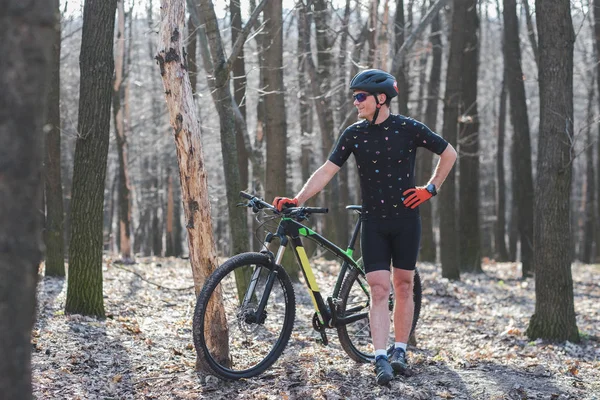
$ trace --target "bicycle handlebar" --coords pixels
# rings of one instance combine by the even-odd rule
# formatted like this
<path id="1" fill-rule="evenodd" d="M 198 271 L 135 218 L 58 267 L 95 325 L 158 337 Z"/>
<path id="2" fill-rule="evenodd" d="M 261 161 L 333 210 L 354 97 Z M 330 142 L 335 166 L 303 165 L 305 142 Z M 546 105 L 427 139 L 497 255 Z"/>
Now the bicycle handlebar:
<path id="1" fill-rule="evenodd" d="M 292 207 L 283 209 L 281 212 L 277 210 L 274 206 L 255 196 L 251 194 L 241 191 L 240 196 L 250 201 L 249 205 L 247 206 L 252 207 L 254 212 L 258 212 L 258 210 L 265 208 L 271 209 L 276 213 L 280 213 L 284 215 L 289 216 L 297 216 L 305 219 L 308 215 L 320 213 L 321 214 L 328 213 L 328 208 L 316 207 Z"/>

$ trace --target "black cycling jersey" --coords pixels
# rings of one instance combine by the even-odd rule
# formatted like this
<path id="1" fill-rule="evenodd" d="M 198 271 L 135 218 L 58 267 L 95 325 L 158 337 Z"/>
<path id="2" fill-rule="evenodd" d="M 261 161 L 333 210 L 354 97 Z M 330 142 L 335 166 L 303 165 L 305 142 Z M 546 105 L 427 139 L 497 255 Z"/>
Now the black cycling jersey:
<path id="1" fill-rule="evenodd" d="M 383 123 L 373 125 L 366 121 L 357 122 L 346 129 L 339 138 L 328 160 L 341 167 L 352 153 L 357 161 L 363 205 L 363 218 L 375 217 L 386 218 L 397 218 L 418 215 L 418 208 L 412 209 L 405 207 L 402 202 L 402 193 L 408 189 L 415 187 L 414 175 L 416 154 L 417 147 L 423 147 L 439 155 L 446 149 L 448 142 L 420 122 L 404 116 L 391 114 Z"/>

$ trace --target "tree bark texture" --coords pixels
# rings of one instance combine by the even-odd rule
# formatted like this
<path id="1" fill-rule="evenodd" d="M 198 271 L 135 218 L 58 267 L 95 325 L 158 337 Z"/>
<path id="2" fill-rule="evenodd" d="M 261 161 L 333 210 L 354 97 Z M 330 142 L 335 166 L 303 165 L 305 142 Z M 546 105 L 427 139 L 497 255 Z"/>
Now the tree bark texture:
<path id="1" fill-rule="evenodd" d="M 579 338 L 574 309 L 573 282 L 571 272 L 571 225 L 569 213 L 572 167 L 574 153 L 572 145 L 573 135 L 573 62 L 574 34 L 570 10 L 570 2 L 566 0 L 536 0 L 536 13 L 539 38 L 539 60 L 540 120 L 536 188 L 536 203 L 534 221 L 534 251 L 536 306 L 526 334 L 532 339 L 540 338 L 554 340 L 578 342 Z"/>
<path id="2" fill-rule="evenodd" d="M 234 60 L 231 68 L 233 84 L 233 96 L 241 114 L 244 120 L 246 120 L 246 105 L 245 101 L 246 93 L 246 80 L 244 51 L 243 46 L 238 55 Z M 238 154 L 238 163 L 240 171 L 240 187 L 244 189 L 249 189 L 249 155 L 244 142 L 244 132 L 240 129 L 236 129 L 237 146 Z M 231 40 L 234 44 L 242 31 L 242 22 L 241 15 L 240 0 L 231 0 L 230 5 L 231 31 Z"/>
<path id="3" fill-rule="evenodd" d="M 508 261 L 509 257 L 505 239 L 506 233 L 506 183 L 504 163 L 504 156 L 506 128 L 506 107 L 507 99 L 506 76 L 505 74 L 502 84 L 499 103 L 497 142 L 496 167 L 496 210 L 495 243 L 495 249 L 497 260 L 501 262 Z"/>
<path id="4" fill-rule="evenodd" d="M 518 224 L 521 249 L 522 272 L 524 276 L 531 276 L 533 272 L 532 258 L 533 254 L 533 185 L 530 136 L 525 89 L 523 81 L 524 77 L 521 65 L 521 55 L 517 13 L 516 12 L 516 0 L 504 0 L 504 49 L 507 78 L 507 86 L 509 94 L 511 119 L 514 131 L 513 138 L 515 179 L 513 191 L 518 207 Z"/>
<path id="5" fill-rule="evenodd" d="M 47 90 L 53 68 L 52 56 L 57 18 L 55 3 L 44 0 L 24 2 L 16 0 L 3 2 L 3 13 L 0 17 L 0 49 L 4 55 L 0 61 L 0 154 L 0 318 L 2 325 L 0 332 L 0 399 L 32 399 L 31 374 L 31 332 L 35 318 L 37 273 L 43 255 L 42 248 L 43 213 L 38 209 L 43 202 L 43 174 L 42 169 L 44 157 L 43 145 Z"/>
<path id="6" fill-rule="evenodd" d="M 103 216 L 104 193 L 110 129 L 110 113 L 114 64 L 113 48 L 116 0 L 96 1 L 86 0 L 84 7 L 82 39 L 80 58 L 80 88 L 79 115 L 73 175 L 73 182 L 71 208 L 72 228 L 69 252 L 68 286 L 65 312 L 74 313 L 104 317 L 102 286 Z"/>
<path id="7" fill-rule="evenodd" d="M 265 83 L 263 100 L 266 111 L 264 123 L 266 141 L 266 174 L 265 197 L 269 202 L 276 196 L 280 196 L 286 194 L 287 136 L 287 130 L 283 77 L 283 49 L 282 0 L 271 0 L 269 6 L 264 10 L 265 30 L 269 35 L 264 38 L 266 42 L 263 49 L 264 55 Z"/>
<path id="8" fill-rule="evenodd" d="M 459 110 L 462 94 L 461 90 L 463 57 L 465 41 L 463 25 L 467 15 L 466 5 L 464 1 L 454 0 L 451 28 L 450 49 L 446 79 L 446 89 L 444 100 L 443 132 L 445 139 L 453 145 L 457 144 Z M 456 194 L 456 185 L 455 168 L 452 168 L 439 195 L 440 215 L 440 246 L 443 277 L 456 280 L 460 279 L 459 251 Z"/>
<path id="9" fill-rule="evenodd" d="M 460 170 L 459 183 L 459 246 L 460 266 L 462 271 L 469 272 L 482 272 L 481 265 L 481 238 L 479 214 L 480 210 L 479 197 L 480 190 L 479 181 L 479 119 L 477 103 L 478 64 L 479 46 L 478 39 L 479 23 L 477 12 L 477 1 L 473 0 L 464 1 L 466 9 L 466 18 L 463 22 L 464 36 L 464 44 L 462 68 L 462 95 L 459 131 Z"/>
<path id="10" fill-rule="evenodd" d="M 301 152 L 300 156 L 301 182 L 306 182 L 310 177 L 316 166 L 318 157 L 315 154 L 313 140 L 313 128 L 314 124 L 312 106 L 312 102 L 309 97 L 310 87 L 310 78 L 306 70 L 305 59 L 308 55 L 302 51 L 298 51 L 297 65 L 298 87 L 299 116 L 301 137 Z M 298 39 L 297 43 L 298 49 L 303 49 L 305 45 L 305 26 L 309 24 L 303 22 L 304 10 L 302 7 L 298 7 L 296 13 L 299 21 L 297 25 L 298 33 Z M 307 254 L 310 258 L 314 253 L 317 246 L 315 242 L 308 240 L 303 242 Z M 308 200 L 307 205 L 312 206 L 316 205 L 315 198 Z"/>
<path id="11" fill-rule="evenodd" d="M 529 8 L 529 1 L 522 1 L 523 10 L 525 14 L 527 30 L 528 37 L 529 39 L 536 64 L 539 66 L 539 55 L 535 31 L 533 23 L 531 16 L 532 14 Z"/>
<path id="12" fill-rule="evenodd" d="M 593 0 L 593 8 L 594 26 L 595 40 L 594 40 L 596 48 L 595 55 L 596 59 L 595 61 L 597 73 L 597 78 L 596 80 L 598 92 L 600 94 L 600 0 Z M 596 262 L 600 262 L 600 219 L 600 194 L 600 139 L 597 142 L 597 155 L 598 153 L 596 168 L 597 174 L 596 195 L 598 206 L 597 212 L 598 218 L 596 221 L 596 225 L 595 229 L 596 233 Z M 598 127 L 598 137 L 600 137 L 600 125 Z M 597 96 L 600 104 L 600 95 Z"/>
<path id="13" fill-rule="evenodd" d="M 595 190 L 594 155 L 594 139 L 592 135 L 592 128 L 594 125 L 594 83 L 593 73 L 588 90 L 587 121 L 586 126 L 586 148 L 585 153 L 586 171 L 583 200 L 584 217 L 583 238 L 580 255 L 580 260 L 585 263 L 593 263 L 593 247 L 595 239 Z"/>
<path id="14" fill-rule="evenodd" d="M 392 72 L 397 81 L 398 91 L 397 103 L 398 105 L 398 113 L 404 115 L 408 115 L 409 83 L 407 77 L 407 72 L 404 61 Z M 394 25 L 395 40 L 394 43 L 394 52 L 397 52 L 401 48 L 404 43 L 405 37 L 405 31 L 404 0 L 396 0 L 396 11 Z"/>
<path id="15" fill-rule="evenodd" d="M 61 145 L 60 130 L 61 126 L 60 109 L 60 70 L 61 36 L 59 0 L 51 0 L 52 6 L 56 15 L 56 23 L 53 32 L 51 75 L 48 92 L 47 107 L 44 171 L 45 195 L 45 201 L 46 215 L 44 237 L 46 247 L 45 276 L 65 276 L 64 222 L 63 199 L 61 172 Z"/>
<path id="16" fill-rule="evenodd" d="M 131 242 L 131 193 L 128 169 L 128 152 L 126 128 L 127 120 L 125 113 L 126 103 L 126 82 L 125 65 L 126 53 L 124 0 L 117 0 L 117 29 L 115 63 L 115 77 L 113 87 L 113 114 L 115 130 L 116 144 L 116 148 L 118 156 L 118 180 L 117 191 L 118 201 L 117 201 L 119 232 L 119 251 L 123 260 L 132 261 L 133 257 Z"/>
<path id="17" fill-rule="evenodd" d="M 425 109 L 424 122 L 433 132 L 437 129 L 438 105 L 440 94 L 440 88 L 442 64 L 442 54 L 441 25 L 439 13 L 436 13 L 431 22 L 431 32 L 430 39 L 432 58 L 427 90 L 428 98 Z M 424 261 L 435 262 L 437 253 L 433 229 L 433 212 L 431 202 L 426 202 L 419 207 L 421 216 L 422 226 L 421 248 L 420 253 L 420 260 Z M 422 180 L 429 179 L 432 173 L 432 168 L 433 154 L 428 151 L 423 151 L 419 153 L 421 169 Z"/>
<path id="18" fill-rule="evenodd" d="M 174 217 L 174 198 L 173 179 L 170 170 L 168 170 L 167 187 L 167 206 L 165 230 L 166 232 L 166 247 L 165 256 L 170 257 L 174 256 L 174 237 L 173 233 Z"/>
<path id="19" fill-rule="evenodd" d="M 187 67 L 193 94 L 195 96 L 197 92 L 197 78 L 198 74 L 197 53 L 197 42 L 198 32 L 197 34 L 198 27 L 195 23 L 194 17 L 191 14 L 188 20 L 188 28 L 187 47 L 186 45 L 187 53 L 187 59 L 188 63 Z"/>
<path id="20" fill-rule="evenodd" d="M 198 294 L 207 277 L 216 269 L 218 262 L 212 232 L 212 226 L 208 193 L 207 173 L 205 169 L 195 103 L 193 97 L 189 76 L 185 67 L 186 63 L 182 34 L 184 28 L 185 0 L 162 0 L 161 5 L 161 23 L 157 59 L 162 77 L 167 105 L 178 157 L 180 178 L 188 238 L 190 257 L 196 294 Z M 228 359 L 228 332 L 221 300 L 211 303 L 207 312 L 206 326 L 211 328 L 207 338 L 210 346 L 216 349 L 217 358 Z M 205 360 L 197 359 L 197 367 L 207 371 Z M 216 296 L 220 300 L 220 292 Z"/>

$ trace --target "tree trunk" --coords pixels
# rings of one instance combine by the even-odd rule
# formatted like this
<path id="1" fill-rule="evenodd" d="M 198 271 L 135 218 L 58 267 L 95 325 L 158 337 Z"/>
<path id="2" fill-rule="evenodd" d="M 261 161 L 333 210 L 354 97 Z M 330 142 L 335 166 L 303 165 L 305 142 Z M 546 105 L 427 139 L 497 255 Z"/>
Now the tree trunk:
<path id="1" fill-rule="evenodd" d="M 397 81 L 398 91 L 397 101 L 399 114 L 406 115 L 408 114 L 409 84 L 407 77 L 408 72 L 406 70 L 405 64 L 403 61 L 396 70 L 392 71 Z M 396 52 L 401 48 L 404 43 L 405 37 L 404 0 L 396 0 L 396 10 L 394 28 L 395 37 L 394 48 L 394 52 Z"/>
<path id="2" fill-rule="evenodd" d="M 244 120 L 246 120 L 246 107 L 245 103 L 246 91 L 246 80 L 244 51 L 243 46 L 238 55 L 233 61 L 231 70 L 234 90 L 233 95 L 236 103 Z M 238 156 L 238 163 L 240 171 L 240 187 L 244 189 L 249 189 L 249 156 L 244 143 L 244 135 L 241 129 L 236 129 L 237 148 Z M 230 5 L 231 31 L 231 40 L 234 44 L 242 31 L 242 22 L 241 15 L 240 0 L 231 0 Z"/>
<path id="3" fill-rule="evenodd" d="M 301 182 L 306 182 L 310 177 L 316 167 L 316 157 L 314 149 L 313 116 L 312 103 L 309 98 L 310 85 L 309 81 L 310 79 L 305 67 L 305 57 L 311 56 L 303 51 L 305 43 L 305 35 L 304 31 L 306 23 L 301 22 L 305 11 L 302 7 L 298 7 L 296 13 L 299 21 L 297 25 L 298 33 L 298 40 L 297 44 L 298 52 L 298 93 L 297 97 L 299 104 L 299 119 L 300 123 L 301 145 L 300 163 L 301 173 Z M 313 255 L 317 247 L 316 243 L 310 240 L 307 240 L 302 242 L 309 258 Z M 307 205 L 316 206 L 315 198 L 308 200 Z"/>
<path id="4" fill-rule="evenodd" d="M 480 191 L 479 182 L 479 119 L 477 101 L 478 56 L 479 52 L 477 4 L 476 0 L 470 0 L 464 5 L 467 9 L 466 18 L 463 22 L 465 37 L 462 68 L 462 105 L 459 128 L 460 173 L 459 180 L 459 243 L 460 247 L 459 254 L 461 271 L 481 273 L 481 235 L 479 221 L 479 195 Z"/>
<path id="5" fill-rule="evenodd" d="M 377 55 L 377 43 L 376 39 L 377 33 L 377 25 L 379 18 L 378 19 L 379 0 L 372 0 L 369 5 L 368 28 L 367 40 L 369 47 L 366 64 L 368 68 L 375 68 L 375 64 Z M 317 32 L 320 28 L 317 22 Z M 324 9 L 326 7 L 321 7 Z"/>
<path id="6" fill-rule="evenodd" d="M 110 112 L 113 70 L 113 48 L 116 0 L 108 0 L 101 2 L 86 0 L 84 7 L 82 40 L 80 58 L 80 90 L 78 132 L 73 171 L 73 184 L 71 208 L 72 228 L 69 256 L 68 286 L 65 312 L 104 317 L 104 311 L 102 287 L 103 211 L 105 180 L 110 130 Z"/>
<path id="7" fill-rule="evenodd" d="M 527 331 L 528 337 L 532 339 L 540 338 L 552 340 L 578 342 L 580 338 L 576 323 L 571 265 L 571 235 L 569 211 L 571 187 L 572 164 L 574 155 L 572 144 L 573 136 L 573 60 L 574 34 L 570 10 L 570 2 L 566 0 L 536 0 L 536 13 L 539 38 L 539 63 L 540 121 L 536 186 L 536 204 L 534 220 L 534 253 L 536 306 Z"/>
<path id="8" fill-rule="evenodd" d="M 24 4 L 20 1 L 7 1 L 3 3 L 3 13 L 0 17 L 0 49 L 5 56 L 0 61 L 0 83 L 2 90 L 0 97 L 0 172 L 0 310 L 2 325 L 0 331 L 0 397 L 4 399 L 32 399 L 31 372 L 31 331 L 35 320 L 37 276 L 39 265 L 43 257 L 42 245 L 43 214 L 36 209 L 43 203 L 44 188 L 42 167 L 44 159 L 43 143 L 48 84 L 56 64 L 53 60 L 53 46 L 56 42 L 55 30 L 58 24 L 57 1 L 34 0 Z"/>
<path id="9" fill-rule="evenodd" d="M 507 86 L 509 94 L 511 119 L 514 131 L 513 142 L 515 155 L 513 167 L 516 179 L 513 194 L 516 198 L 518 209 L 518 223 L 521 246 L 522 276 L 531 276 L 533 272 L 532 258 L 533 254 L 533 186 L 530 135 L 526 100 L 521 63 L 521 55 L 519 39 L 518 22 L 516 11 L 516 0 L 504 0 L 504 50 L 507 76 Z"/>
<path id="10" fill-rule="evenodd" d="M 162 19 L 159 37 L 159 50 L 156 58 L 159 64 L 177 152 L 185 215 L 187 223 L 188 240 L 195 290 L 197 295 L 207 278 L 216 268 L 218 262 L 213 237 L 208 192 L 207 173 L 205 169 L 196 110 L 188 74 L 185 67 L 186 63 L 182 33 L 184 28 L 185 0 L 162 1 L 161 14 Z M 219 359 L 228 359 L 228 333 L 223 308 L 222 301 L 212 302 L 207 314 L 206 327 L 210 327 L 207 337 L 208 345 L 214 348 Z M 205 360 L 197 359 L 197 368 L 207 371 Z M 220 301 L 220 292 L 216 296 Z"/>
<path id="11" fill-rule="evenodd" d="M 60 65 L 61 43 L 61 32 L 60 23 L 56 23 L 53 33 L 51 76 L 48 93 L 46 126 L 47 126 L 44 169 L 46 215 L 44 236 L 46 248 L 45 276 L 65 276 L 65 265 L 63 195 L 61 173 L 61 147 L 60 128 L 61 124 L 60 111 Z M 59 0 L 51 0 L 55 15 L 60 16 Z"/>
<path id="12" fill-rule="evenodd" d="M 594 157 L 594 140 L 592 136 L 592 127 L 594 124 L 594 81 L 593 74 L 591 74 L 591 81 L 588 90 L 587 123 L 586 126 L 586 148 L 585 152 L 586 170 L 584 189 L 584 229 L 581 255 L 580 260 L 585 263 L 593 263 L 593 251 L 595 228 L 595 190 Z"/>
<path id="13" fill-rule="evenodd" d="M 345 118 L 351 106 L 350 101 L 351 97 L 349 87 L 346 77 L 348 74 L 347 51 L 349 34 L 348 28 L 350 19 L 351 5 L 350 0 L 346 0 L 340 43 L 337 60 L 337 70 L 338 76 L 337 83 L 339 87 L 337 98 L 336 112 L 337 118 L 334 126 L 340 126 Z M 339 215 L 340 220 L 338 225 L 340 226 L 342 232 L 340 237 L 344 237 L 351 231 L 352 227 L 350 223 L 349 213 L 345 210 L 345 206 L 350 204 L 350 197 L 349 176 L 350 164 L 346 168 L 342 168 L 338 173 L 339 189 L 340 196 L 338 201 L 341 205 Z M 347 242 L 337 243 L 341 246 L 345 246 Z"/>
<path id="14" fill-rule="evenodd" d="M 497 143 L 496 166 L 497 181 L 496 192 L 497 197 L 496 202 L 497 207 L 496 212 L 495 241 L 496 256 L 499 262 L 504 262 L 508 261 L 509 257 L 505 239 L 506 233 L 505 229 L 506 225 L 506 187 L 504 161 L 504 148 L 506 128 L 506 102 L 507 98 L 506 79 L 506 74 L 504 74 L 501 91 L 498 120 L 498 134 Z"/>
<path id="15" fill-rule="evenodd" d="M 452 26 L 450 42 L 450 51 L 446 79 L 446 90 L 444 101 L 443 131 L 445 140 L 455 145 L 457 141 L 457 123 L 459 115 L 459 108 L 462 95 L 461 91 L 463 56 L 465 40 L 463 25 L 467 15 L 466 4 L 460 0 L 454 0 L 453 5 Z M 440 193 L 440 245 L 442 268 L 442 276 L 446 278 L 456 280 L 460 279 L 458 231 L 458 223 L 456 219 L 456 187 L 455 168 L 452 168 Z"/>
<path id="16" fill-rule="evenodd" d="M 522 1 L 523 9 L 525 13 L 528 37 L 532 48 L 532 50 L 536 64 L 539 68 L 539 58 L 536 38 L 535 31 L 532 20 L 528 1 Z"/>
<path id="17" fill-rule="evenodd" d="M 596 49 L 595 54 L 595 61 L 597 73 L 597 79 L 596 81 L 599 95 L 597 96 L 600 104 L 600 0 L 593 0 L 593 7 L 595 42 Z M 597 176 L 596 195 L 598 206 L 597 214 L 599 217 L 596 221 L 596 225 L 595 229 L 596 233 L 596 262 L 600 262 L 600 140 L 597 140 Z M 598 136 L 600 139 L 600 126 L 597 127 L 599 132 Z"/>
<path id="18" fill-rule="evenodd" d="M 430 40 L 432 51 L 432 59 L 428 86 L 427 88 L 428 98 L 425 111 L 424 122 L 432 131 L 436 131 L 438 111 L 438 104 L 440 96 L 440 87 L 442 63 L 442 54 L 441 25 L 439 13 L 436 13 L 431 22 L 431 31 Z M 426 202 L 419 207 L 421 216 L 422 228 L 420 260 L 424 261 L 435 262 L 437 253 L 433 229 L 433 212 L 431 202 Z M 419 153 L 420 156 L 422 179 L 429 179 L 432 173 L 432 166 L 433 154 L 427 150 Z"/>
<path id="19" fill-rule="evenodd" d="M 263 49 L 264 54 L 265 83 L 263 100 L 265 109 L 269 111 L 265 114 L 264 127 L 264 132 L 266 139 L 266 174 L 265 197 L 269 202 L 276 196 L 280 196 L 286 193 L 287 135 L 287 125 L 285 111 L 285 100 L 283 90 L 283 51 L 282 0 L 272 0 L 264 12 L 265 26 L 265 31 L 269 33 L 266 45 Z"/>
<path id="20" fill-rule="evenodd" d="M 117 0 L 117 30 L 115 64 L 115 77 L 113 85 L 113 113 L 116 141 L 116 148 L 118 156 L 118 187 L 117 192 L 118 200 L 116 204 L 118 209 L 119 242 L 119 249 L 122 260 L 129 262 L 133 261 L 131 242 L 131 192 L 129 179 L 128 166 L 126 124 L 125 106 L 126 102 L 125 63 L 126 54 L 125 37 L 125 21 L 124 0 Z"/>

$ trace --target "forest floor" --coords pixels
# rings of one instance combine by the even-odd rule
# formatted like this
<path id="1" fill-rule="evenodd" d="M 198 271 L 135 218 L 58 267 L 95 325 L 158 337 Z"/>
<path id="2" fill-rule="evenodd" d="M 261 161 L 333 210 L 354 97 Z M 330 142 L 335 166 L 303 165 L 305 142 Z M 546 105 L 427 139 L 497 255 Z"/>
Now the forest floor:
<path id="1" fill-rule="evenodd" d="M 312 306 L 305 289 L 299 284 L 295 289 L 298 305 L 293 335 L 283 355 L 270 370 L 253 379 L 229 382 L 196 374 L 191 324 L 195 302 L 189 261 L 177 259 L 139 259 L 136 265 L 120 266 L 107 259 L 104 264 L 104 296 L 107 318 L 102 320 L 76 315 L 64 315 L 66 279 L 39 277 L 37 321 L 34 328 L 32 366 L 34 396 L 38 399 L 414 399 L 600 399 L 600 265 L 573 265 L 575 307 L 581 343 L 530 341 L 524 334 L 535 305 L 533 279 L 520 280 L 518 265 L 510 263 L 485 263 L 483 275 L 463 274 L 461 282 L 450 282 L 441 278 L 439 266 L 419 264 L 423 284 L 423 306 L 417 332 L 418 346 L 408 347 L 412 376 L 397 377 L 386 387 L 376 386 L 372 365 L 354 363 L 344 353 L 334 332 L 330 331 L 330 345 L 326 348 L 316 342 L 317 334 L 311 327 Z M 334 263 L 316 261 L 318 282 L 334 282 Z M 322 293 L 330 293 L 331 288 L 321 284 Z"/>

